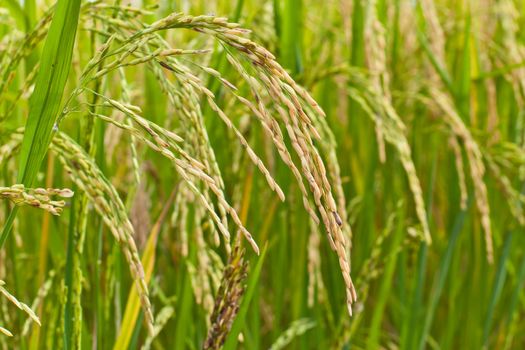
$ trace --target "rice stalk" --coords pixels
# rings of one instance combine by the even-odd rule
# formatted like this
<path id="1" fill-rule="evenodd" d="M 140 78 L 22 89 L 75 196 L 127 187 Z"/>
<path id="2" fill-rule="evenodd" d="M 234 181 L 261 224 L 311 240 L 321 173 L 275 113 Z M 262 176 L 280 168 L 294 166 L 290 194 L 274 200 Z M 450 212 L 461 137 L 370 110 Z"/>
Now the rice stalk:
<path id="1" fill-rule="evenodd" d="M 456 136 L 451 136 L 449 143 L 454 153 L 456 169 L 458 174 L 459 185 L 460 193 L 460 207 L 463 211 L 466 207 L 467 203 L 467 189 L 464 169 L 463 162 L 463 156 L 458 142 Z"/>

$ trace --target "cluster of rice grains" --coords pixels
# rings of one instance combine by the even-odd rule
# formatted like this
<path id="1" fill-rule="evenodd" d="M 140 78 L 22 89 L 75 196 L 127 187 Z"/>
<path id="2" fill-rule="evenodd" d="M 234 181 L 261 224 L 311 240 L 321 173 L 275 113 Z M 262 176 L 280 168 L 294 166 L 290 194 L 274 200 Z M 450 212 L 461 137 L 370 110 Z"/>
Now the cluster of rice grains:
<path id="1" fill-rule="evenodd" d="M 214 307 L 210 318 L 211 322 L 206 340 L 203 347 L 205 349 L 220 349 L 224 343 L 240 307 L 240 302 L 245 290 L 244 283 L 246 278 L 248 265 L 244 260 L 244 253 L 240 245 L 236 245 L 233 249 L 228 262 L 224 270 L 221 284 L 216 294 Z"/>
<path id="2" fill-rule="evenodd" d="M 0 187 L 0 198 L 4 198 L 8 199 L 17 205 L 27 205 L 43 209 L 54 215 L 60 215 L 61 212 L 66 203 L 64 200 L 53 200 L 52 197 L 56 196 L 64 198 L 69 198 L 73 196 L 73 192 L 71 190 L 67 189 L 40 188 L 30 189 L 25 188 L 21 183 L 10 187 Z"/>
<path id="3" fill-rule="evenodd" d="M 144 272 L 134 237 L 134 229 L 127 215 L 126 209 L 117 192 L 99 169 L 93 160 L 86 154 L 84 150 L 65 134 L 57 133 L 54 138 L 51 147 L 74 182 L 86 195 L 111 232 L 122 248 L 136 285 L 144 311 L 146 321 L 152 333 L 153 316 L 148 295 L 148 289 L 144 279 Z"/>
<path id="4" fill-rule="evenodd" d="M 302 193 L 304 206 L 316 224 L 323 222 L 332 248 L 339 256 L 339 263 L 346 286 L 348 310 L 351 314 L 351 304 L 357 299 L 352 281 L 345 235 L 350 236 L 350 227 L 342 228 L 346 218 L 338 168 L 332 144 L 323 139 L 327 129 L 323 111 L 307 92 L 295 82 L 277 62 L 272 54 L 246 37 L 248 31 L 225 19 L 212 16 L 189 16 L 176 13 L 143 28 L 131 21 L 124 27 L 120 20 L 106 16 L 98 7 L 96 16 L 104 23 L 105 29 L 89 28 L 108 39 L 83 71 L 80 86 L 74 91 L 73 96 L 96 93 L 86 87 L 88 83 L 124 67 L 144 64 L 151 70 L 176 112 L 181 129 L 177 134 L 142 117 L 140 108 L 103 95 L 97 95 L 103 103 L 99 107 L 110 108 L 127 117 L 132 123 L 123 123 L 110 114 L 90 113 L 94 117 L 99 118 L 133 135 L 136 139 L 170 160 L 185 184 L 181 189 L 186 188 L 199 200 L 227 243 L 230 239 L 227 216 L 231 218 L 255 251 L 259 252 L 258 246 L 239 218 L 238 214 L 226 200 L 223 181 L 208 138 L 200 105 L 203 99 L 215 113 L 235 135 L 252 161 L 264 176 L 270 188 L 284 201 L 284 194 L 263 162 L 250 146 L 243 135 L 217 103 L 213 92 L 208 89 L 203 79 L 194 74 L 195 66 L 202 72 L 214 78 L 242 105 L 257 119 L 277 149 L 281 158 L 292 172 Z M 236 86 L 221 76 L 220 72 L 195 62 L 190 62 L 180 56 L 206 54 L 207 50 L 184 50 L 172 48 L 157 32 L 176 28 L 186 28 L 211 36 L 223 45 L 227 60 L 249 88 L 252 99 L 242 96 Z M 286 145 L 288 139 L 300 164 L 294 158 Z M 327 159 L 323 161 L 316 143 L 320 144 Z M 333 185 L 337 194 L 338 206 L 331 191 Z M 166 74 L 166 70 L 172 72 L 173 80 Z M 74 109 L 66 107 L 65 114 Z M 215 235 L 215 243 L 219 244 L 219 238 Z M 304 183 L 306 179 L 310 192 Z M 216 204 L 210 199 L 216 197 Z"/>
<path id="5" fill-rule="evenodd" d="M 76 142 L 63 133 L 57 132 L 49 148 L 56 153 L 65 170 L 73 181 L 83 193 L 85 193 L 97 212 L 121 246 L 128 263 L 137 287 L 149 329 L 152 331 L 153 321 L 153 316 L 148 295 L 148 289 L 144 279 L 144 272 L 137 248 L 133 237 L 134 229 L 128 217 L 126 209 L 115 188 L 106 178 L 96 164 Z M 61 201 L 51 201 L 48 196 L 56 195 L 66 198 L 72 197 L 73 191 L 66 189 L 25 189 L 18 185 L 7 188 L 0 188 L 0 197 L 8 198 L 18 204 L 27 204 L 45 209 L 58 216 L 65 203 Z M 3 149 L 18 149 L 22 140 L 23 128 L 12 134 L 11 139 L 0 150 L 0 161 L 8 157 Z"/>

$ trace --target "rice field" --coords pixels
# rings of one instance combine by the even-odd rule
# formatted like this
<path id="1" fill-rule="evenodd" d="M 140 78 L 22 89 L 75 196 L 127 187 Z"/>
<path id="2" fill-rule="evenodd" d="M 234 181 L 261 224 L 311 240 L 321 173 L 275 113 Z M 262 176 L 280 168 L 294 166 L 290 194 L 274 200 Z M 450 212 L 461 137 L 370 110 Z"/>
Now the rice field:
<path id="1" fill-rule="evenodd" d="M 0 349 L 8 349 L 460 349 L 523 349 L 525 345 L 525 0 L 290 0 L 96 1 L 0 0 Z"/>

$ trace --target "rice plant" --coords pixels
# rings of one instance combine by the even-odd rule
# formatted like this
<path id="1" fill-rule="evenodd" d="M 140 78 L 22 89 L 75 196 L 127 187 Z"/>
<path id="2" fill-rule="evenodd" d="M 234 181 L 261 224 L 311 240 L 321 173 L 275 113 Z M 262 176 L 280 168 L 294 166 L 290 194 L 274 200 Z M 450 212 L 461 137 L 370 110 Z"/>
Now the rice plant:
<path id="1" fill-rule="evenodd" d="M 525 251 L 522 247 L 525 217 L 525 2 L 520 0 L 314 1 L 305 0 L 259 1 L 159 1 L 1 0 L 0 11 L 0 347 L 7 349 L 336 349 L 363 348 L 437 349 L 476 348 L 519 349 L 525 346 L 524 314 Z"/>

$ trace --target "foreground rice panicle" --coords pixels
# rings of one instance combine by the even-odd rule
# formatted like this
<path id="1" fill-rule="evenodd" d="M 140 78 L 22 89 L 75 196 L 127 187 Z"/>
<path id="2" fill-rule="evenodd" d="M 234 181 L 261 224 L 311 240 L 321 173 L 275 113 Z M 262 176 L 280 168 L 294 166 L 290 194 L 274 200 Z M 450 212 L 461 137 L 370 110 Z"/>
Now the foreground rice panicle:
<path id="1" fill-rule="evenodd" d="M 321 138 L 314 124 L 325 115 L 318 105 L 306 91 L 298 85 L 276 61 L 272 54 L 243 35 L 248 32 L 223 18 L 211 16 L 191 16 L 175 13 L 129 36 L 113 19 L 100 16 L 119 36 L 113 35 L 99 51 L 98 55 L 89 62 L 82 75 L 82 84 L 100 78 L 118 68 L 140 64 L 152 65 L 156 77 L 160 80 L 175 106 L 181 106 L 183 115 L 187 113 L 189 124 L 201 137 L 191 134 L 185 136 L 192 140 L 206 140 L 206 135 L 197 101 L 203 97 L 210 107 L 236 136 L 247 151 L 249 157 L 264 175 L 270 187 L 277 192 L 280 198 L 284 200 L 284 194 L 263 163 L 228 117 L 215 101 L 215 96 L 204 84 L 177 56 L 185 54 L 201 54 L 206 51 L 172 49 L 158 36 L 157 32 L 170 29 L 185 28 L 209 35 L 235 50 L 226 54 L 229 62 L 250 87 L 255 103 L 236 93 L 237 88 L 222 77 L 214 69 L 202 66 L 203 71 L 218 79 L 236 98 L 253 112 L 271 138 L 285 164 L 290 167 L 300 186 L 305 207 L 315 221 L 320 222 L 310 202 L 316 207 L 326 228 L 332 249 L 336 250 L 347 290 L 347 302 L 349 313 L 356 297 L 350 274 L 345 238 L 341 229 L 342 221 L 332 191 L 332 187 L 320 154 L 313 141 Z M 111 107 L 126 115 L 155 142 L 147 141 L 147 145 L 173 161 L 177 170 L 195 194 L 199 196 L 225 238 L 229 239 L 224 217 L 219 221 L 209 200 L 209 190 L 216 196 L 222 213 L 228 213 L 257 253 L 258 248 L 250 233 L 245 229 L 232 207 L 226 202 L 217 169 L 212 150 L 205 146 L 195 146 L 187 152 L 196 152 L 205 159 L 193 159 L 177 145 L 185 138 L 173 138 L 172 133 L 147 121 L 136 113 L 140 109 L 103 96 L 98 97 L 106 102 L 103 107 Z M 186 96 L 173 95 L 174 85 L 159 72 L 159 64 L 174 73 L 177 85 L 188 91 Z M 300 172 L 285 144 L 284 128 L 300 161 Z M 200 187 L 192 182 L 191 177 L 196 177 L 205 183 L 205 192 L 201 193 Z M 265 102 L 273 105 L 279 117 L 274 119 Z M 137 135 L 136 131 L 120 124 L 114 124 Z M 88 90 L 81 85 L 73 95 Z M 311 197 L 304 186 L 304 180 L 310 185 Z M 114 50 L 109 49 L 114 39 L 118 42 Z M 252 63 L 249 71 L 241 61 Z M 110 122 L 110 118 L 99 115 L 94 115 Z M 202 170 L 194 169 L 192 164 L 197 164 Z M 105 58 L 117 56 L 112 62 Z M 259 91 L 268 91 L 263 97 Z M 187 160 L 177 159 L 178 154 Z"/>
<path id="2" fill-rule="evenodd" d="M 202 106 L 202 102 L 230 129 L 246 151 L 249 158 L 261 172 L 272 190 L 283 200 L 285 195 L 264 163 L 250 146 L 247 140 L 216 101 L 216 96 L 199 76 L 193 73 L 195 65 L 203 73 L 218 81 L 232 96 L 253 114 L 271 139 L 284 163 L 290 168 L 301 190 L 304 205 L 314 222 L 319 224 L 318 212 L 325 228 L 332 249 L 336 252 L 346 288 L 348 310 L 351 315 L 351 304 L 357 299 L 350 275 L 349 251 L 342 228 L 346 215 L 344 207 L 338 208 L 332 192 L 332 180 L 336 186 L 339 202 L 345 204 L 332 144 L 324 142 L 330 166 L 328 173 L 320 151 L 314 143 L 323 141 L 316 125 L 322 125 L 323 111 L 309 94 L 293 80 L 277 62 L 271 53 L 246 37 L 248 31 L 222 17 L 208 16 L 192 16 L 176 13 L 145 27 L 138 21 L 123 22 L 132 14 L 141 10 L 130 8 L 109 8 L 101 4 L 84 5 L 84 16 L 93 16 L 100 25 L 85 27 L 104 43 L 83 69 L 79 83 L 70 95 L 56 124 L 51 150 L 55 152 L 65 171 L 101 217 L 121 246 L 138 289 L 147 324 L 152 332 L 153 317 L 142 265 L 134 239 L 134 230 L 120 196 L 92 159 L 80 146 L 63 132 L 56 132 L 73 113 L 82 113 L 118 128 L 132 137 L 132 153 L 136 155 L 136 143 L 142 143 L 169 160 L 190 191 L 197 197 L 228 246 L 231 237 L 227 215 L 232 220 L 256 253 L 260 253 L 258 245 L 240 220 L 237 211 L 227 202 L 224 184 L 213 150 L 209 144 Z M 100 88 L 105 80 L 115 73 L 123 74 L 126 68 L 144 64 L 154 75 L 173 107 L 180 114 L 173 122 L 185 127 L 180 135 L 141 116 L 141 108 L 131 103 L 125 81 L 121 99 L 108 95 Z M 189 29 L 212 38 L 222 45 L 228 61 L 252 94 L 246 98 L 236 86 L 221 76 L 220 72 L 197 61 L 189 62 L 181 57 L 206 55 L 209 49 L 175 49 L 158 33 L 177 29 Z M 2 189 L 2 196 L 17 202 L 22 202 L 43 208 L 58 215 L 65 203 L 48 199 L 49 195 L 56 194 L 64 196 L 63 192 L 51 189 L 25 190 L 16 186 Z M 45 18 L 22 47 L 32 46 L 44 37 L 49 17 Z M 19 49 L 3 70 L 4 78 L 14 73 L 14 67 L 29 53 Z M 19 149 L 20 136 L 13 134 L 14 138 L 4 146 L 6 152 Z M 6 79 L 2 84 L 2 91 L 8 86 Z M 166 70 L 173 74 L 166 77 Z M 110 10 L 117 10 L 112 16 Z M 292 148 L 286 145 L 289 140 Z"/>

